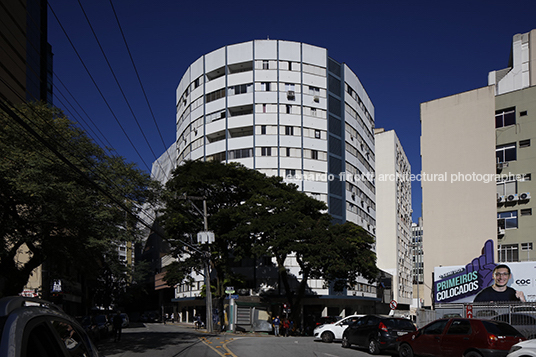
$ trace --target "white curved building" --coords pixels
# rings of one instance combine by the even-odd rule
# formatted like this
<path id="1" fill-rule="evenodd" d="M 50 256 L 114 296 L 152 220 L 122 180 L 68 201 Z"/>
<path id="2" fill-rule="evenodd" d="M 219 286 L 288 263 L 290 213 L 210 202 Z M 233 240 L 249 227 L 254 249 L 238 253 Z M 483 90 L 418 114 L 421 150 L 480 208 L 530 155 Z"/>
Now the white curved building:
<path id="1" fill-rule="evenodd" d="M 374 107 L 358 78 L 346 65 L 331 58 L 326 49 L 298 42 L 274 40 L 256 40 L 223 47 L 200 57 L 188 67 L 179 84 L 176 93 L 176 142 L 153 166 L 152 177 L 164 181 L 173 168 L 186 160 L 204 160 L 235 161 L 269 175 L 278 175 L 298 185 L 299 189 L 328 204 L 328 211 L 338 223 L 351 221 L 363 227 L 375 237 L 376 223 L 374 168 L 375 164 L 374 133 Z M 310 306 L 309 313 L 319 314 L 374 313 L 374 303 L 378 301 L 376 287 L 361 277 L 354 287 L 340 291 L 325 286 L 322 280 L 310 280 L 307 285 L 316 298 L 303 303 Z M 199 298 L 201 291 L 202 281 L 193 287 L 182 285 L 175 287 L 175 295 L 181 315 L 193 313 Z M 294 257 L 289 257 L 285 263 L 290 273 L 299 278 L 299 267 Z M 320 303 L 317 297 L 326 297 Z"/>
<path id="2" fill-rule="evenodd" d="M 177 88 L 176 145 L 179 166 L 184 160 L 203 160 L 236 161 L 269 175 L 279 175 L 297 184 L 301 190 L 328 204 L 329 212 L 336 222 L 353 221 L 375 235 L 374 139 L 374 107 L 358 78 L 349 67 L 330 58 L 326 49 L 298 42 L 271 40 L 256 40 L 222 47 L 199 58 L 187 69 Z"/>

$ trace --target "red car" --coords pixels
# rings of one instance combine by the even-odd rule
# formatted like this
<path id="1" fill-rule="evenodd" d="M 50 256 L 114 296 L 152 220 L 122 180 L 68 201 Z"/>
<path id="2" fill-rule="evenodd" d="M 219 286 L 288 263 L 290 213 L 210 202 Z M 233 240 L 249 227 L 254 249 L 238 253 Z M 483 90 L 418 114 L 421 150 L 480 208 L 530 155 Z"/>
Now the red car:
<path id="1" fill-rule="evenodd" d="M 505 357 L 513 345 L 525 339 L 522 334 L 509 324 L 502 322 L 488 320 L 457 318 L 436 320 L 415 332 L 398 338 L 399 345 L 398 349 L 400 357 L 426 356 L 443 357 Z"/>

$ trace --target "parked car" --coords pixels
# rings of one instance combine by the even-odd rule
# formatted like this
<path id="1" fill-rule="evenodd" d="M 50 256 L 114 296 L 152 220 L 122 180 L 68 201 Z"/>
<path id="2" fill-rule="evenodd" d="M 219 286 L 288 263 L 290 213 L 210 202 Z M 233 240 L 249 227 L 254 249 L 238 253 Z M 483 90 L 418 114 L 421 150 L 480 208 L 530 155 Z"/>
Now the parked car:
<path id="1" fill-rule="evenodd" d="M 83 316 L 78 318 L 77 319 L 77 320 L 92 340 L 92 341 L 97 342 L 100 340 L 100 332 L 93 316 Z"/>
<path id="2" fill-rule="evenodd" d="M 520 342 L 512 346 L 507 356 L 508 357 L 536 357 L 536 339 L 531 339 L 533 340 L 528 340 Z"/>
<path id="3" fill-rule="evenodd" d="M 353 345 L 367 348 L 369 353 L 375 355 L 380 353 L 381 351 L 396 350 L 398 345 L 397 340 L 398 337 L 406 334 L 415 332 L 417 330 L 414 323 L 410 320 L 405 318 L 379 315 L 366 315 L 350 325 L 344 332 L 342 338 L 342 347 L 347 348 Z"/>
<path id="4" fill-rule="evenodd" d="M 357 320 L 364 315 L 351 315 L 334 323 L 329 323 L 317 326 L 314 330 L 313 333 L 315 340 L 322 340 L 323 342 L 330 343 L 336 340 L 341 340 L 344 331 L 348 326 L 351 323 Z"/>
<path id="5" fill-rule="evenodd" d="M 49 302 L 40 299 L 17 296 L 0 298 L 0 356 L 5 357 L 61 356 L 78 356 L 97 357 L 101 356 L 89 337 L 77 321 L 65 313 L 57 306 Z"/>
<path id="6" fill-rule="evenodd" d="M 442 319 L 434 321 L 417 331 L 398 338 L 399 346 L 398 351 L 400 357 L 426 356 L 445 357 L 505 357 L 512 346 L 525 339 L 522 334 L 510 325 L 504 322 L 481 319 L 452 318 L 450 319 Z"/>
<path id="7" fill-rule="evenodd" d="M 503 314 L 493 317 L 492 320 L 505 322 L 511 325 L 519 331 L 528 339 L 532 339 L 536 338 L 536 318 L 532 315 L 517 313 L 512 313 L 510 314 Z"/>
<path id="8" fill-rule="evenodd" d="M 120 314 L 122 318 L 122 327 L 124 328 L 129 327 L 130 319 L 129 321 L 129 317 L 126 313 L 122 313 Z"/>
<path id="9" fill-rule="evenodd" d="M 107 338 L 112 335 L 113 331 L 113 326 L 111 322 L 106 315 L 100 314 L 102 315 L 97 315 L 93 318 L 98 328 L 99 332 L 101 338 Z"/>

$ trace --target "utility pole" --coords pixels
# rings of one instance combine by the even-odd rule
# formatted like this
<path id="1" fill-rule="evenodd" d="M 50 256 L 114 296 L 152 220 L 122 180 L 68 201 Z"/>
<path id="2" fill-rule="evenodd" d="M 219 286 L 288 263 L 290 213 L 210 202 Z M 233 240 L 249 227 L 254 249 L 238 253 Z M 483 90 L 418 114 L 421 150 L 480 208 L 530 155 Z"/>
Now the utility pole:
<path id="1" fill-rule="evenodd" d="M 188 200 L 195 209 L 203 216 L 204 222 L 204 232 L 200 232 L 197 237 L 198 243 L 202 243 L 206 242 L 211 243 L 214 241 L 214 234 L 209 234 L 208 227 L 208 219 L 206 199 L 205 197 L 193 196 L 188 196 L 184 193 L 183 198 Z M 204 252 L 203 255 L 204 275 L 206 299 L 206 324 L 207 332 L 211 333 L 213 332 L 212 305 L 212 297 L 210 279 L 210 252 Z M 203 211 L 201 212 L 197 207 L 191 200 L 203 200 Z"/>

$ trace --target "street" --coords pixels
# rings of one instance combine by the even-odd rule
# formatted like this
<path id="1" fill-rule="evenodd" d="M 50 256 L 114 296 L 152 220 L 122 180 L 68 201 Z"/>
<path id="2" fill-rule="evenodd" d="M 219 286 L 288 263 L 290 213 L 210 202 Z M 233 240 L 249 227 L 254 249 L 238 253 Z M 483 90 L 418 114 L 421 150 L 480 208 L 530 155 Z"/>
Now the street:
<path id="1" fill-rule="evenodd" d="M 329 344 L 315 341 L 309 336 L 274 337 L 273 335 L 261 334 L 233 334 L 229 333 L 215 334 L 208 334 L 202 330 L 196 330 L 192 327 L 176 324 L 140 324 L 123 330 L 121 341 L 117 342 L 110 340 L 102 342 L 98 345 L 100 352 L 107 357 L 205 357 L 231 356 L 236 357 L 308 357 L 315 356 L 338 357 L 371 357 L 366 351 L 353 348 L 343 349 L 339 341 Z"/>

